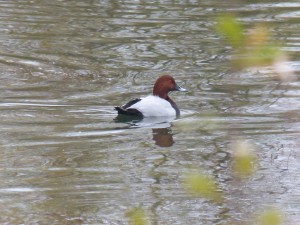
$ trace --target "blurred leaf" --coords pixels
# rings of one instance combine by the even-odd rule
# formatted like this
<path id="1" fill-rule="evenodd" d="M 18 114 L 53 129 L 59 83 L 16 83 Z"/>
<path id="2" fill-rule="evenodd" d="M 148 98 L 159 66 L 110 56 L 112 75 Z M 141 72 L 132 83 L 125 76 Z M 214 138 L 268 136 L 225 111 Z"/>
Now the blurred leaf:
<path id="1" fill-rule="evenodd" d="M 219 33 L 226 38 L 230 45 L 234 48 L 235 52 L 232 58 L 233 65 L 236 69 L 240 69 L 252 67 L 268 66 L 272 66 L 280 79 L 286 81 L 293 80 L 295 76 L 290 66 L 287 66 L 284 60 L 282 62 L 282 55 L 284 55 L 281 50 L 280 45 L 271 40 L 269 31 L 265 26 L 261 25 L 256 25 L 251 29 L 247 33 L 242 26 L 233 15 L 223 15 L 218 18 L 216 28 Z"/>
<path id="2" fill-rule="evenodd" d="M 235 172 L 239 177 L 244 178 L 251 176 L 254 172 L 255 172 L 257 159 L 252 146 L 248 143 L 243 141 L 238 141 L 234 143 L 233 143 L 232 147 L 231 147 L 233 151 L 233 168 Z"/>
<path id="3" fill-rule="evenodd" d="M 252 67 L 265 66 L 272 65 L 280 53 L 280 49 L 278 47 L 274 46 L 270 46 L 264 45 L 266 46 L 253 46 L 239 53 L 233 57 L 233 61 L 234 65 L 238 68 L 243 68 Z"/>
<path id="4" fill-rule="evenodd" d="M 290 66 L 288 57 L 285 53 L 281 52 L 282 53 L 278 54 L 273 63 L 274 70 L 276 74 L 281 81 L 292 81 L 296 80 L 296 76 L 292 67 Z"/>
<path id="5" fill-rule="evenodd" d="M 179 120 L 174 121 L 175 129 L 177 129 L 183 132 L 195 131 L 202 130 L 214 130 L 220 128 L 221 125 L 216 123 L 215 118 L 213 115 L 204 117 L 204 116 L 200 115 L 202 116 L 198 118 L 187 118 Z"/>
<path id="6" fill-rule="evenodd" d="M 129 220 L 129 224 L 132 225 L 148 225 L 149 223 L 149 222 L 145 214 L 144 210 L 143 210 L 139 208 L 135 208 L 126 213 L 126 216 Z"/>
<path id="7" fill-rule="evenodd" d="M 221 197 L 219 191 L 218 193 L 218 188 L 213 178 L 208 176 L 208 175 L 198 172 L 199 173 L 194 172 L 190 172 L 186 174 L 185 179 L 184 185 L 189 192 L 197 196 L 205 198 L 216 201 L 220 200 Z"/>
<path id="8" fill-rule="evenodd" d="M 265 26 L 259 25 L 258 25 L 251 29 L 246 38 L 246 42 L 247 46 L 263 46 L 267 43 L 269 38 L 269 33 Z"/>
<path id="9" fill-rule="evenodd" d="M 243 30 L 241 24 L 237 22 L 236 18 L 232 15 L 223 15 L 218 18 L 216 28 L 219 33 L 226 38 L 231 45 L 236 48 L 241 46 L 243 43 L 244 39 Z"/>
<path id="10" fill-rule="evenodd" d="M 266 210 L 262 213 L 259 215 L 258 222 L 259 225 L 279 225 L 283 223 L 282 218 L 282 214 L 279 210 L 270 208 Z"/>

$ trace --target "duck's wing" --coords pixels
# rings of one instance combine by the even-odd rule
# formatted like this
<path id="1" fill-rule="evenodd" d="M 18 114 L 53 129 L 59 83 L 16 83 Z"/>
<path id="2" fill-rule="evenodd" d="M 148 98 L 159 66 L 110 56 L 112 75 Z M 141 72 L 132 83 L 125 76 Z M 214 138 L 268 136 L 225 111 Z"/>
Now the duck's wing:
<path id="1" fill-rule="evenodd" d="M 130 101 L 122 106 L 120 106 L 124 109 L 126 109 L 130 107 L 143 99 L 139 98 L 135 98 L 137 99 L 134 99 Z"/>
<path id="2" fill-rule="evenodd" d="M 123 115 L 127 115 L 134 116 L 143 117 L 142 113 L 136 109 L 130 108 L 129 110 L 128 108 L 140 101 L 142 100 L 139 98 L 135 98 L 137 99 L 134 99 L 130 101 L 122 106 L 119 106 L 115 107 L 115 110 L 119 112 L 117 113 Z"/>

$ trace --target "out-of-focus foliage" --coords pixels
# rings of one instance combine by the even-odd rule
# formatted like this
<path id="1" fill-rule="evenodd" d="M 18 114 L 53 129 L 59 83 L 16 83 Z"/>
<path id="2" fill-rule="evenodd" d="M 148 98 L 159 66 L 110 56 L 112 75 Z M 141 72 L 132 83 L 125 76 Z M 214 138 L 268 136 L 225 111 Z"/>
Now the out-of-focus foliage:
<path id="1" fill-rule="evenodd" d="M 219 33 L 222 34 L 233 47 L 237 48 L 242 46 L 244 41 L 243 29 L 240 23 L 238 23 L 233 15 L 225 15 L 218 18 L 217 25 L 216 27 Z"/>
<path id="2" fill-rule="evenodd" d="M 202 197 L 210 200 L 217 201 L 221 200 L 221 195 L 216 184 L 216 181 L 211 177 L 201 172 L 190 171 L 185 174 L 184 185 L 184 187 L 192 194 L 198 197 Z"/>
<path id="3" fill-rule="evenodd" d="M 213 116 L 207 116 L 206 118 L 202 116 L 200 117 L 202 118 L 186 118 L 183 120 L 178 120 L 174 121 L 175 128 L 174 126 L 174 128 L 182 132 L 198 131 L 207 130 L 213 130 L 218 129 L 222 127 L 222 124 L 218 123 L 215 121 Z"/>
<path id="4" fill-rule="evenodd" d="M 247 31 L 238 20 L 232 15 L 223 15 L 218 18 L 216 28 L 219 33 L 225 38 L 232 47 L 234 53 L 232 57 L 234 68 L 240 69 L 266 66 L 271 67 L 280 80 L 290 81 L 294 76 L 292 68 L 288 64 L 288 56 L 280 49 L 280 45 L 273 41 L 267 27 L 260 25 L 256 25 Z M 184 174 L 183 187 L 191 194 L 197 197 L 204 198 L 215 202 L 219 202 L 223 200 L 225 194 L 220 191 L 215 179 L 203 172 L 194 170 L 190 170 Z M 231 160 L 233 173 L 239 178 L 249 178 L 255 173 L 258 165 L 258 160 L 253 145 L 248 142 L 239 140 L 232 143 L 230 149 L 232 152 L 232 156 Z M 175 128 L 183 132 L 191 131 L 212 130 L 219 129 L 221 125 L 216 123 L 212 117 L 202 118 L 194 118 L 174 121 Z M 262 225 L 279 225 L 283 223 L 283 217 L 281 211 L 273 208 L 269 208 L 253 216 L 255 220 L 255 224 Z M 145 225 L 149 223 L 144 211 L 139 208 L 134 208 L 126 214 L 130 225 Z M 242 179 L 237 180 L 242 181 Z"/>
<path id="5" fill-rule="evenodd" d="M 279 225 L 283 223 L 283 217 L 281 211 L 277 210 L 279 209 L 272 208 L 271 208 L 264 210 L 258 217 L 258 224 L 261 225 Z"/>
<path id="6" fill-rule="evenodd" d="M 146 225 L 150 224 L 148 220 L 144 211 L 140 208 L 134 208 L 132 209 L 126 213 L 126 217 L 128 218 L 129 222 L 130 225 Z"/>
<path id="7" fill-rule="evenodd" d="M 217 23 L 216 28 L 219 33 L 226 39 L 236 52 L 236 54 L 233 61 L 235 66 L 241 68 L 256 66 L 268 65 L 272 63 L 280 53 L 279 45 L 273 43 L 270 39 L 270 35 L 268 31 L 265 26 L 259 25 L 255 26 L 247 32 L 243 28 L 233 15 L 224 15 L 219 17 Z"/>
<path id="8" fill-rule="evenodd" d="M 234 56 L 233 54 L 232 61 L 235 68 L 240 69 L 252 67 L 269 66 L 273 69 L 273 75 L 281 80 L 286 81 L 293 80 L 295 76 L 291 67 L 288 63 L 288 58 L 285 52 L 280 49 L 280 45 L 271 39 L 271 35 L 266 27 L 262 25 L 256 25 L 252 28 L 246 31 L 233 15 L 221 15 L 217 20 L 216 30 L 224 37 L 232 47 L 234 51 Z"/>
<path id="9" fill-rule="evenodd" d="M 271 65 L 281 52 L 278 44 L 274 44 L 270 39 L 270 35 L 267 28 L 261 25 L 257 25 L 251 29 L 246 38 L 242 52 L 246 56 L 245 58 L 235 59 L 238 66 L 246 67 L 257 66 Z"/>
<path id="10" fill-rule="evenodd" d="M 257 158 L 255 154 L 254 149 L 250 144 L 244 141 L 235 141 L 231 146 L 233 153 L 232 164 L 233 162 L 233 169 L 236 175 L 241 178 L 245 178 L 251 176 L 255 171 L 257 162 Z"/>

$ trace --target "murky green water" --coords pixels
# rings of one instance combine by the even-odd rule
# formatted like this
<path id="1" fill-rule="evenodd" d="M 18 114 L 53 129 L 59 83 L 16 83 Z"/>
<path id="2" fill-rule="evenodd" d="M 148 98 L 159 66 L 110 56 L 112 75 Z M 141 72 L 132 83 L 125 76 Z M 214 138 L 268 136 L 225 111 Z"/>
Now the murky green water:
<path id="1" fill-rule="evenodd" d="M 284 48 L 290 56 L 289 63 L 299 77 L 300 65 L 300 4 L 298 0 L 281 1 L 115 1 L 23 0 L 7 1 L 0 1 L 0 36 L 1 40 L 0 51 L 0 111 L 1 126 L 0 169 L 0 224 L 127 224 L 125 212 L 134 207 L 140 207 L 146 210 L 153 224 L 241 224 L 252 219 L 256 212 L 270 205 L 281 209 L 287 224 L 300 223 L 300 175 L 299 130 L 300 80 L 281 84 L 277 79 L 270 79 L 268 69 L 262 69 L 240 73 L 232 71 L 229 62 L 231 51 L 214 31 L 215 16 L 222 12 L 234 12 L 247 27 L 260 23 L 266 24 L 276 38 L 284 44 Z M 143 121 L 136 125 L 115 121 L 116 113 L 112 108 L 135 97 L 144 96 L 149 93 L 157 76 L 164 73 L 171 73 L 181 85 L 189 89 L 189 93 L 173 93 L 172 97 L 182 110 L 182 116 L 175 121 L 158 125 L 152 121 Z M 187 166 L 201 168 L 216 178 L 224 195 L 225 202 L 215 203 L 191 196 L 181 187 L 182 173 Z M 231 155 L 229 144 L 235 139 L 245 139 L 254 144 L 259 158 L 259 170 L 250 180 L 239 182 L 233 177 L 230 165 Z"/>

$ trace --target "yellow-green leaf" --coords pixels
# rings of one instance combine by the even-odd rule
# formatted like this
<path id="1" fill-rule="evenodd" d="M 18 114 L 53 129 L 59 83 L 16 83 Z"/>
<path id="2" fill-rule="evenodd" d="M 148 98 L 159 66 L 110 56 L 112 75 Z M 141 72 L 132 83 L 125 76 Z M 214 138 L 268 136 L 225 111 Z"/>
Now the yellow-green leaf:
<path id="1" fill-rule="evenodd" d="M 259 225 L 279 225 L 283 223 L 282 218 L 282 213 L 278 210 L 274 208 L 269 208 L 271 209 L 267 209 L 259 215 L 258 222 Z"/>
<path id="2" fill-rule="evenodd" d="M 252 146 L 248 143 L 243 141 L 238 141 L 234 143 L 233 143 L 232 147 L 233 153 L 233 169 L 236 174 L 240 177 L 243 178 L 251 176 L 254 172 L 256 168 L 256 165 L 257 159 Z"/>
<path id="3" fill-rule="evenodd" d="M 214 179 L 205 174 L 198 172 L 199 173 L 194 172 L 190 172 L 186 174 L 185 179 L 184 185 L 189 192 L 197 196 L 205 198 L 216 201 L 220 200 L 220 193 L 218 192 L 218 188 Z"/>
<path id="4" fill-rule="evenodd" d="M 237 22 L 236 18 L 232 15 L 223 15 L 218 18 L 216 28 L 219 33 L 224 36 L 233 47 L 240 47 L 243 43 L 244 39 L 243 30 L 241 24 Z"/>
<path id="5" fill-rule="evenodd" d="M 148 225 L 149 223 L 149 222 L 144 211 L 140 208 L 134 208 L 126 213 L 126 217 L 128 218 L 129 222 L 130 225 Z"/>

